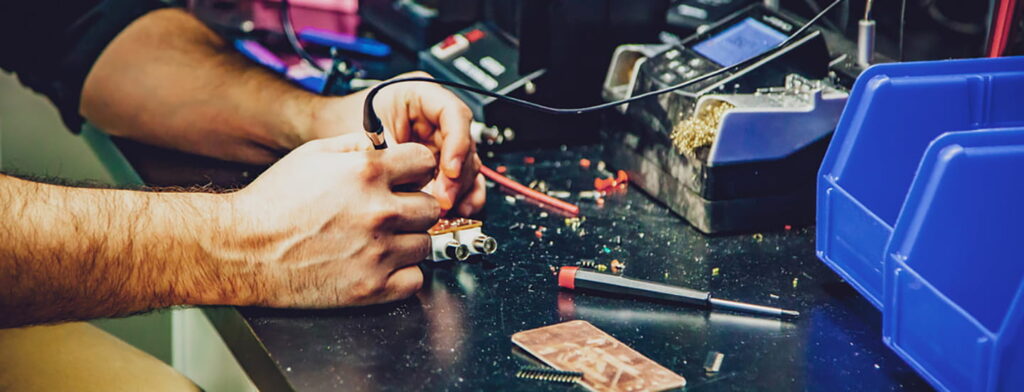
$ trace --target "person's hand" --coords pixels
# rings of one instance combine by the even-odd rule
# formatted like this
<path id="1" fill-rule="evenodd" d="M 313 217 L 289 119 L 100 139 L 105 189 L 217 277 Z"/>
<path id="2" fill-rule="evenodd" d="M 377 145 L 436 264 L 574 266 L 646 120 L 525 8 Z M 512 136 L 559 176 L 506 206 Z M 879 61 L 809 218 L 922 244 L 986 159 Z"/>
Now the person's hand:
<path id="1" fill-rule="evenodd" d="M 230 195 L 231 218 L 224 222 L 222 246 L 215 255 L 227 260 L 219 274 L 241 272 L 251 280 L 250 284 L 235 285 L 252 292 L 239 295 L 251 297 L 250 305 L 282 307 L 335 307 L 387 302 L 411 296 L 422 286 L 423 275 L 416 264 L 428 256 L 432 246 L 426 231 L 437 221 L 440 211 L 436 199 L 423 192 L 402 192 L 395 189 L 420 189 L 431 179 L 436 169 L 435 155 L 423 145 L 412 143 L 394 145 L 385 150 L 373 151 L 365 135 L 359 133 L 308 142 L 288 154 L 245 188 Z"/>
<path id="2" fill-rule="evenodd" d="M 481 163 L 476 153 L 475 145 L 470 135 L 471 111 L 455 94 L 440 85 L 424 82 L 403 82 L 383 88 L 374 100 L 374 109 L 385 127 L 399 143 L 412 142 L 423 143 L 439 157 L 440 168 L 435 179 L 425 190 L 436 196 L 444 210 L 452 210 L 459 215 L 468 216 L 480 210 L 483 206 L 486 195 L 484 177 L 478 173 Z M 426 72 L 413 72 L 397 76 L 396 78 L 415 77 L 430 77 Z"/>

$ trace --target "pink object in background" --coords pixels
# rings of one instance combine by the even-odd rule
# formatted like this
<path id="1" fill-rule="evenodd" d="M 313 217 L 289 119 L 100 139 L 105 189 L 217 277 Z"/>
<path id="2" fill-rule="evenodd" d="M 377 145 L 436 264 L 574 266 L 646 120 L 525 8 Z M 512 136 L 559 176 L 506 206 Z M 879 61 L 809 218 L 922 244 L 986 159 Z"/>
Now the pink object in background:
<path id="1" fill-rule="evenodd" d="M 296 32 L 308 27 L 313 27 L 348 34 L 355 35 L 359 26 L 358 5 L 358 0 L 290 0 L 290 13 Z M 279 21 L 280 1 L 263 0 L 254 2 L 252 12 L 255 25 L 257 29 L 262 29 L 279 31 L 281 27 Z"/>
<path id="2" fill-rule="evenodd" d="M 334 11 L 345 13 L 355 14 L 358 10 L 358 0 L 290 0 L 290 4 L 294 7 L 301 7 Z M 268 3 L 278 4 L 280 0 L 269 0 Z"/>

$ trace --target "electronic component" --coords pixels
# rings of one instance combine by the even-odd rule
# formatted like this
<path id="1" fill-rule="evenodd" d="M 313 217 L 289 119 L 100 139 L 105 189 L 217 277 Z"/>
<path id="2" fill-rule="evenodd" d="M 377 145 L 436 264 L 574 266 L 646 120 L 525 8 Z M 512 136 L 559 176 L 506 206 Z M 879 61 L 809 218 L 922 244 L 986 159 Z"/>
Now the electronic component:
<path id="1" fill-rule="evenodd" d="M 360 0 L 358 10 L 363 25 L 369 27 L 381 35 L 411 51 L 420 51 L 449 34 L 468 25 L 479 18 L 479 11 L 480 2 L 476 0 Z"/>
<path id="2" fill-rule="evenodd" d="M 643 50 L 634 46 L 615 53 L 604 90 L 612 98 L 626 86 L 632 86 L 627 96 L 636 96 L 690 81 L 697 82 L 654 99 L 619 106 L 632 121 L 622 123 L 606 134 L 606 158 L 613 167 L 626 170 L 632 182 L 704 233 L 730 233 L 812 222 L 815 174 L 847 97 L 846 86 L 863 69 L 856 65 L 856 45 L 829 30 L 800 30 L 800 18 L 758 4 L 738 11 L 704 31 L 654 55 L 638 59 Z M 633 75 L 633 80 L 621 80 L 624 73 Z M 772 50 L 784 42 L 791 42 L 779 50 Z M 660 46 L 646 46 L 648 52 Z M 753 64 L 737 68 L 734 64 Z"/>
<path id="3" fill-rule="evenodd" d="M 419 57 L 424 70 L 441 79 L 454 81 L 505 95 L 520 90 L 543 74 L 543 70 L 521 74 L 518 67 L 519 61 L 518 48 L 511 42 L 502 38 L 500 33 L 486 23 L 478 23 L 444 38 L 429 49 L 420 52 Z M 455 88 L 453 92 L 465 101 L 472 111 L 476 120 L 491 124 L 503 123 L 500 112 L 494 112 L 495 98 L 481 95 Z"/>
<path id="4" fill-rule="evenodd" d="M 456 260 L 461 261 L 478 254 L 492 254 L 497 250 L 498 244 L 494 238 L 486 235 L 482 232 L 482 221 L 465 218 L 442 218 L 427 232 L 431 236 L 432 250 L 429 260 L 436 262 L 448 260 Z"/>
<path id="5" fill-rule="evenodd" d="M 583 372 L 565 371 L 549 368 L 531 366 L 524 367 L 517 371 L 516 377 L 526 379 L 560 383 L 573 384 L 579 382 L 583 377 Z"/>
<path id="6" fill-rule="evenodd" d="M 583 379 L 578 383 L 593 391 L 606 392 L 659 391 L 686 386 L 686 382 L 684 378 L 634 350 L 586 321 L 575 320 L 516 333 L 511 338 L 516 345 L 542 362 L 556 369 L 583 373 Z"/>
<path id="7" fill-rule="evenodd" d="M 699 30 L 703 26 L 707 26 L 726 17 L 734 12 L 755 2 L 757 0 L 675 0 L 667 11 L 666 20 L 669 30 L 682 36 L 688 36 Z"/>
<path id="8" fill-rule="evenodd" d="M 720 352 L 714 351 L 710 351 L 707 356 L 704 363 L 703 368 L 707 374 L 712 375 L 720 372 L 721 367 L 724 359 L 724 354 Z"/>
<path id="9" fill-rule="evenodd" d="M 576 267 L 561 267 L 558 276 L 558 285 L 563 288 L 571 290 L 580 289 L 603 293 L 616 294 L 629 297 L 652 299 L 733 311 L 787 318 L 799 317 L 799 312 L 771 307 L 713 298 L 710 293 L 691 289 L 590 271 Z"/>

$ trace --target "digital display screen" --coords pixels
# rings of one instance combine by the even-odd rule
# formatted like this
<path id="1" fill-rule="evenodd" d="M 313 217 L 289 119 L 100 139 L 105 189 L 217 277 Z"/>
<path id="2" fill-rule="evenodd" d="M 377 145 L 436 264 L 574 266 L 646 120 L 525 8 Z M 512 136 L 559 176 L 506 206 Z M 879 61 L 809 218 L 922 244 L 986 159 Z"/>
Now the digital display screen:
<path id="1" fill-rule="evenodd" d="M 693 46 L 693 50 L 724 67 L 728 67 L 739 63 L 756 56 L 772 48 L 785 40 L 788 36 L 757 20 L 749 17 L 716 35 Z"/>

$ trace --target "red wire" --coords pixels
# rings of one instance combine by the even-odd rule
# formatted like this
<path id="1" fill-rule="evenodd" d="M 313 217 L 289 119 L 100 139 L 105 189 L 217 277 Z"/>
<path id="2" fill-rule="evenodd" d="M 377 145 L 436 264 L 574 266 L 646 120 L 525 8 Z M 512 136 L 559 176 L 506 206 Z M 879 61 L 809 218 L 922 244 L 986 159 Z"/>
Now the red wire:
<path id="1" fill-rule="evenodd" d="M 990 42 L 988 57 L 998 57 L 1002 56 L 1008 43 L 1010 28 L 1012 24 L 1013 14 L 1015 8 L 1016 0 L 1001 0 L 992 28 L 992 38 Z"/>
<path id="2" fill-rule="evenodd" d="M 570 213 L 575 216 L 579 214 L 579 207 L 573 204 L 550 196 L 532 189 L 504 176 L 485 166 L 481 166 L 480 171 L 485 177 L 496 183 L 509 189 L 547 205 L 552 206 Z"/>

